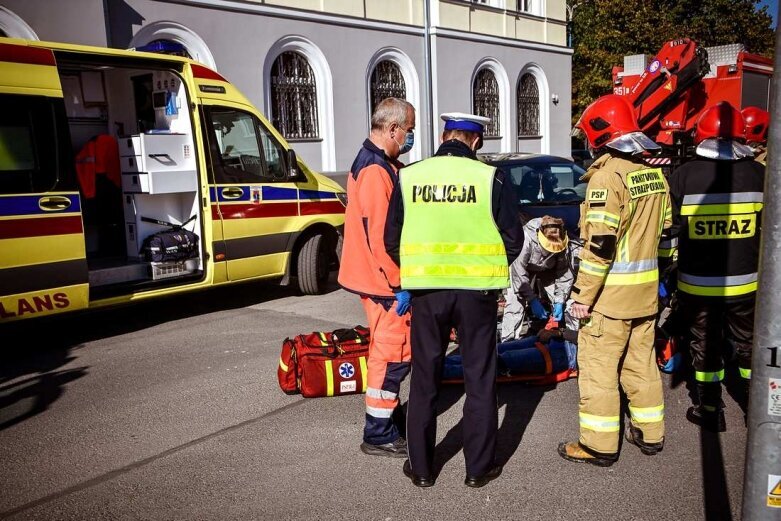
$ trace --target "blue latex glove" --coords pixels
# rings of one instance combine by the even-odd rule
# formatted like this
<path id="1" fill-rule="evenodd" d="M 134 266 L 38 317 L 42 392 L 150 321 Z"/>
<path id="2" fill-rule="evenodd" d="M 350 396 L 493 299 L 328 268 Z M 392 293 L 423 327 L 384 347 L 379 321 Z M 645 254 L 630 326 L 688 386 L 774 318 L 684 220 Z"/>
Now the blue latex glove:
<path id="1" fill-rule="evenodd" d="M 664 299 L 664 298 L 668 297 L 668 292 L 666 287 L 664 283 L 660 281 L 659 286 L 658 293 L 659 297 Z"/>
<path id="2" fill-rule="evenodd" d="M 396 310 L 397 316 L 402 316 L 407 313 L 410 307 L 412 295 L 407 291 L 400 291 L 394 294 L 397 302 Z"/>
<path id="3" fill-rule="evenodd" d="M 563 320 L 564 308 L 564 303 L 555 303 L 553 307 L 553 319 L 559 322 Z"/>
<path id="4" fill-rule="evenodd" d="M 535 298 L 530 302 L 532 313 L 535 318 L 543 320 L 548 318 L 549 314 L 539 300 L 539 299 Z"/>

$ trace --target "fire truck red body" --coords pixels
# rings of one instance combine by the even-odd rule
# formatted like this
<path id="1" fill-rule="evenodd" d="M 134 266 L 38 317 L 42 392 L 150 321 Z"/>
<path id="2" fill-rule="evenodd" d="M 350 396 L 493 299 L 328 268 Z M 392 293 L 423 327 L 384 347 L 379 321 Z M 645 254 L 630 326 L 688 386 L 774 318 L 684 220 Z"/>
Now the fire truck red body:
<path id="1" fill-rule="evenodd" d="M 756 106 L 768 110 L 773 63 L 770 59 L 746 52 L 742 45 L 736 44 L 707 48 L 702 47 L 693 40 L 686 38 L 667 42 L 656 56 L 649 58 L 645 55 L 625 56 L 623 67 L 613 67 L 614 93 L 627 96 L 634 105 L 641 128 L 646 134 L 665 148 L 665 156 L 682 158 L 690 142 L 691 132 L 700 114 L 708 107 L 721 101 L 727 101 L 740 110 L 747 106 Z"/>

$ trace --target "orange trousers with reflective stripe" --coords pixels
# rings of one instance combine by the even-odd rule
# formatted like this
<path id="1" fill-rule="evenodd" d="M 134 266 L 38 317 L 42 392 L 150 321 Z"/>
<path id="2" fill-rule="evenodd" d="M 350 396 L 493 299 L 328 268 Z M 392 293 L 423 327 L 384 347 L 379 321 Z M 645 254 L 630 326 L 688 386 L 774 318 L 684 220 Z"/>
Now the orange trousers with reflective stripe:
<path id="1" fill-rule="evenodd" d="M 409 338 L 410 334 L 410 312 L 400 317 L 396 312 L 397 301 L 389 299 L 374 299 L 362 296 L 362 303 L 367 316 L 368 326 L 371 335 L 367 365 L 368 371 L 368 384 L 365 398 L 366 410 L 366 421 L 364 429 L 364 442 L 377 445 L 393 442 L 400 435 L 398 426 L 393 422 L 393 412 L 399 403 L 398 395 L 401 383 L 409 372 L 411 355 Z"/>

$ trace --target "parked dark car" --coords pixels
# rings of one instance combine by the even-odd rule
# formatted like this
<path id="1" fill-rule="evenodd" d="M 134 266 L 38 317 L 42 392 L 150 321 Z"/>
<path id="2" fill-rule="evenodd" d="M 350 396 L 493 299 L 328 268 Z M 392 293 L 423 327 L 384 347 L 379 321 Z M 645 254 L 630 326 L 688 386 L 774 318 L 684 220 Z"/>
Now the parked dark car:
<path id="1" fill-rule="evenodd" d="M 569 233 L 573 236 L 577 237 L 580 212 L 580 203 L 584 200 L 587 184 L 579 179 L 585 174 L 585 170 L 569 159 L 557 156 L 522 153 L 510 154 L 482 154 L 478 157 L 486 163 L 503 168 L 514 186 L 518 203 L 524 222 L 529 219 L 546 215 L 562 218 Z"/>

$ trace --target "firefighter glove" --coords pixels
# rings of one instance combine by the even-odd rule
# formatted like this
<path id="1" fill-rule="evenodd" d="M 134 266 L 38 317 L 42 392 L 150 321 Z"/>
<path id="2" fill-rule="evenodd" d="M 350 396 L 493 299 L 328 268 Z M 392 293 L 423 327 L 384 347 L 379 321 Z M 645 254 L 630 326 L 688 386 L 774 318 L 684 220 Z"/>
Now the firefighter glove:
<path id="1" fill-rule="evenodd" d="M 402 316 L 407 313 L 410 307 L 412 297 L 409 291 L 400 291 L 394 294 L 397 302 L 396 311 L 397 315 Z"/>

